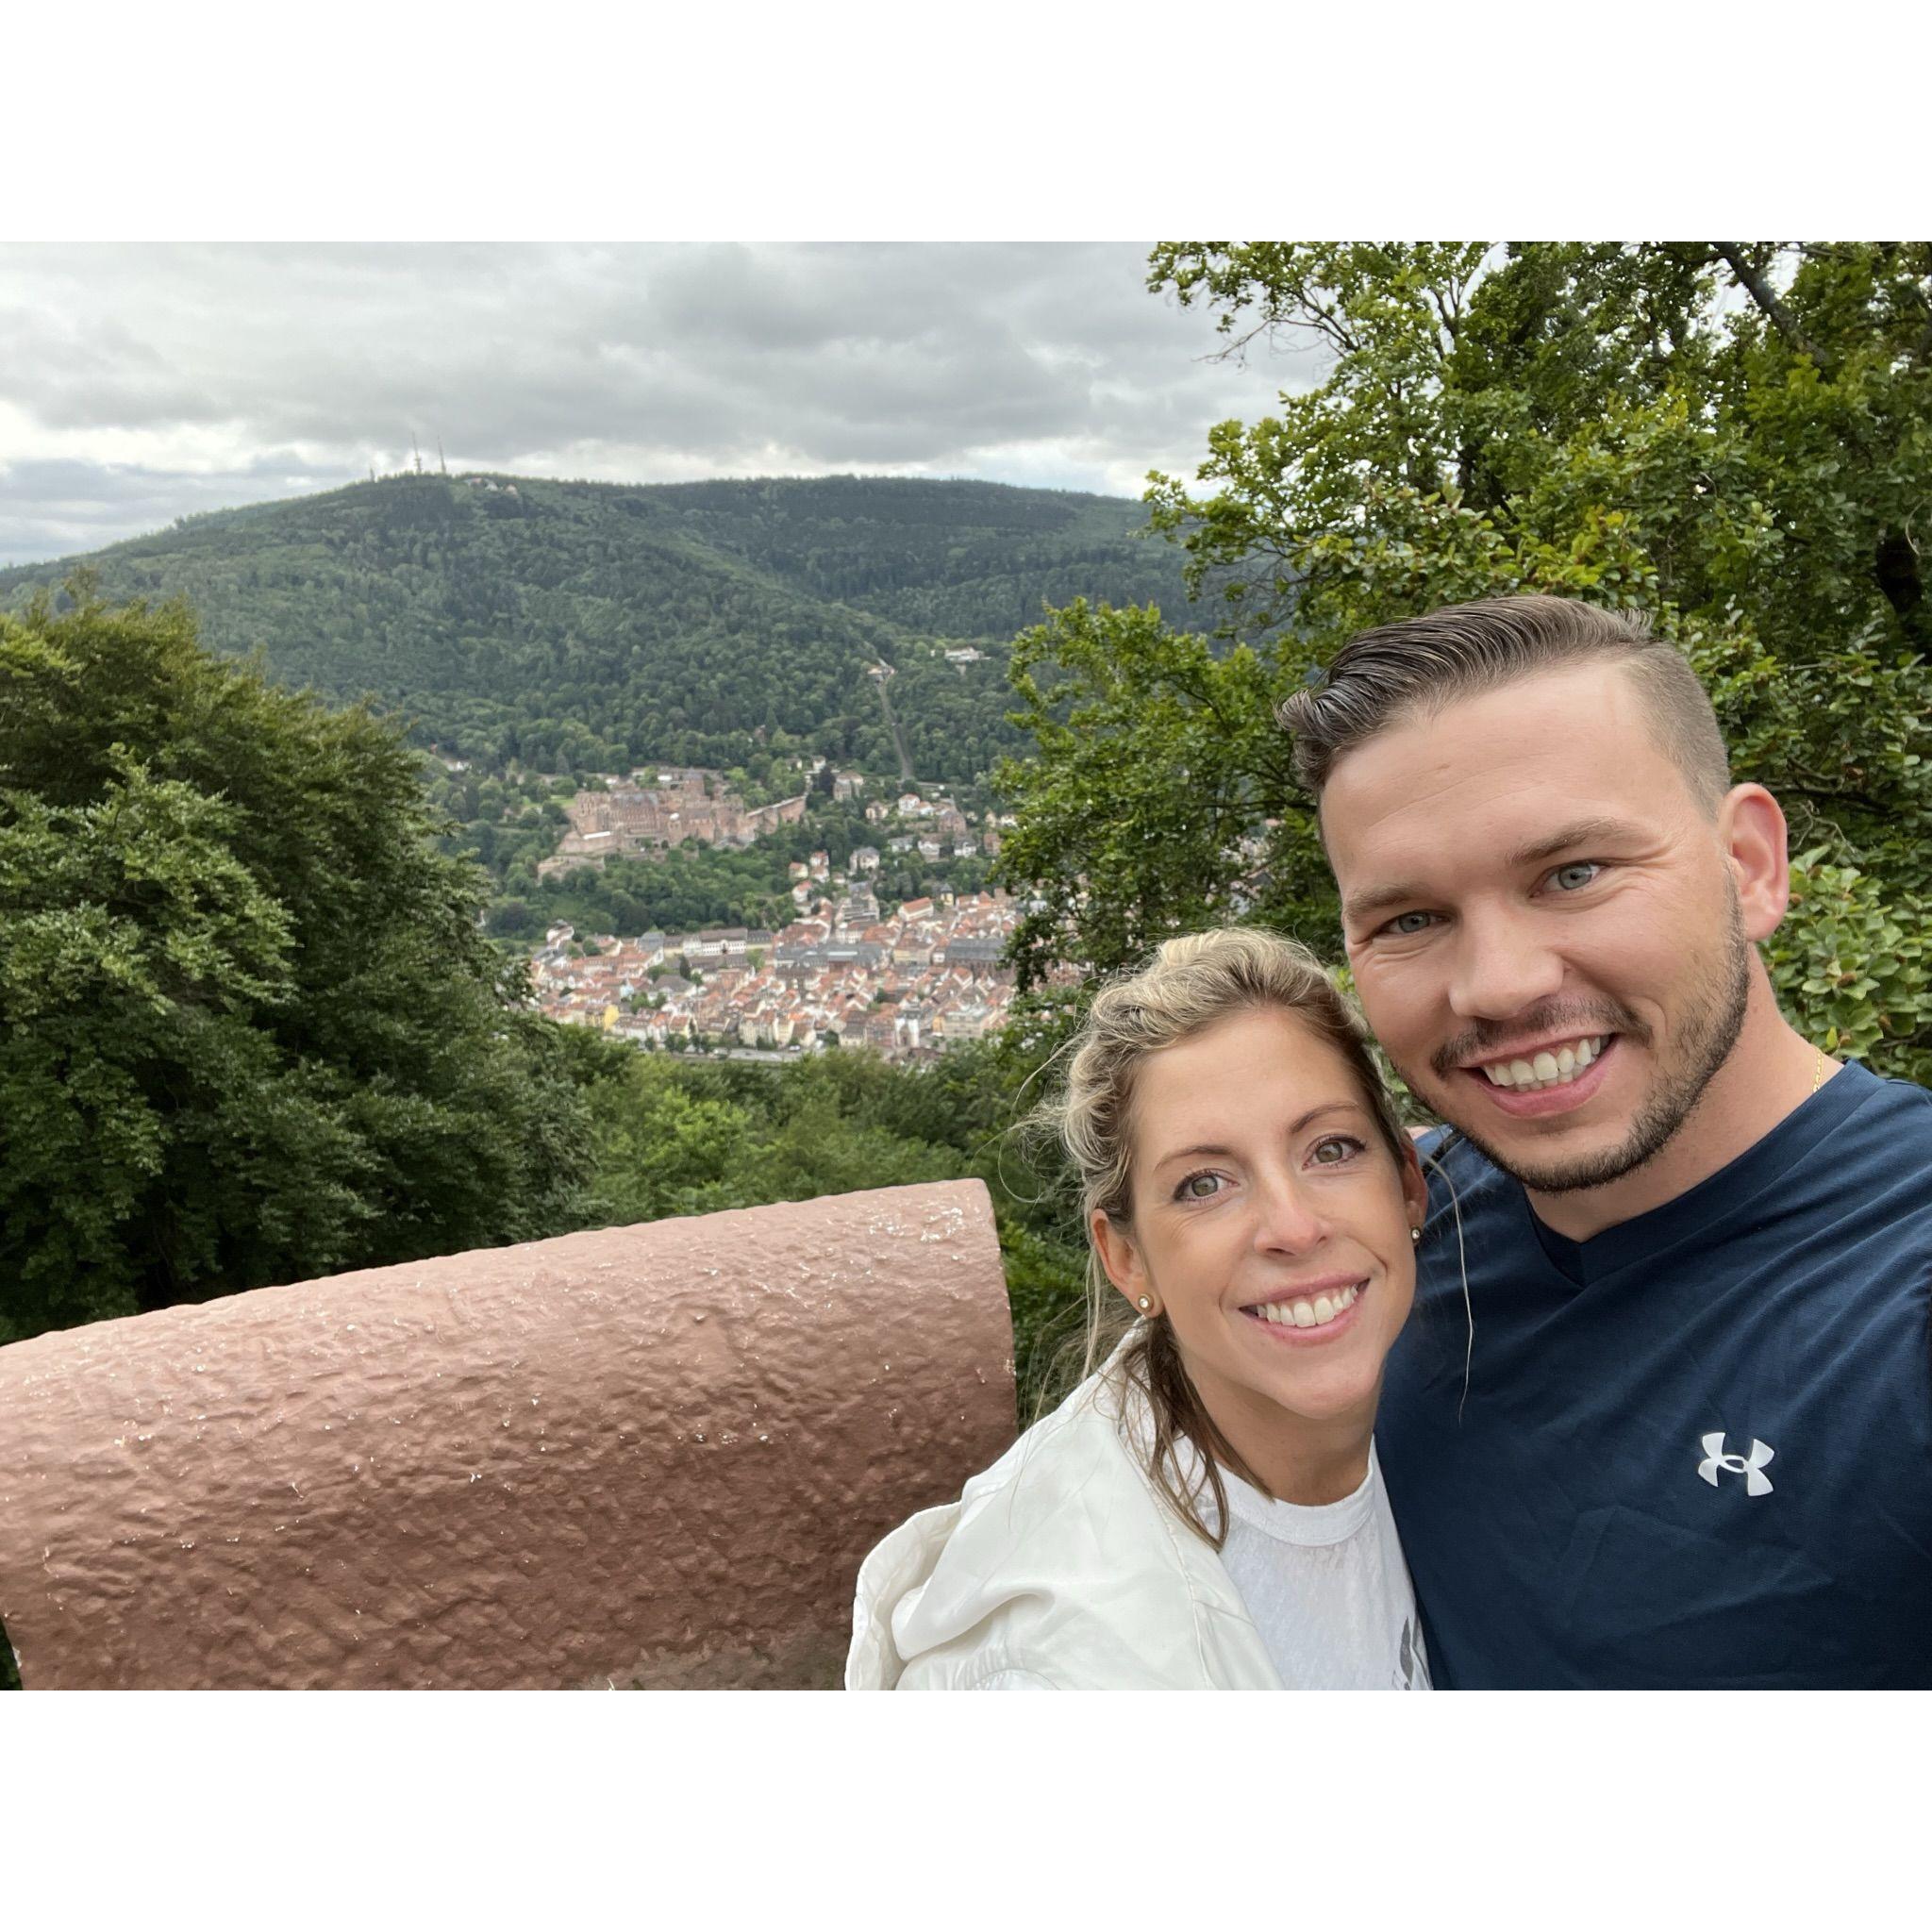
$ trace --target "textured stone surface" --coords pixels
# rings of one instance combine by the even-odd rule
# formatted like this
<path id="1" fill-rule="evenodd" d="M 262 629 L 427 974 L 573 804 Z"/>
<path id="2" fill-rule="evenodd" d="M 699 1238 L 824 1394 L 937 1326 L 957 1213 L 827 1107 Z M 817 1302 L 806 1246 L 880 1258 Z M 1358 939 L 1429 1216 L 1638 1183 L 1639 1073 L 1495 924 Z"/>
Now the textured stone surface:
<path id="1" fill-rule="evenodd" d="M 1015 1433 L 1010 1333 L 990 1201 L 977 1181 L 887 1190 L 594 1233 L 279 1288 L 40 1338 L 0 1349 L 0 1611 L 27 1688 L 176 1686 L 830 1686 L 839 1679 L 858 1561 L 879 1536 L 913 1510 L 951 1498 Z"/>

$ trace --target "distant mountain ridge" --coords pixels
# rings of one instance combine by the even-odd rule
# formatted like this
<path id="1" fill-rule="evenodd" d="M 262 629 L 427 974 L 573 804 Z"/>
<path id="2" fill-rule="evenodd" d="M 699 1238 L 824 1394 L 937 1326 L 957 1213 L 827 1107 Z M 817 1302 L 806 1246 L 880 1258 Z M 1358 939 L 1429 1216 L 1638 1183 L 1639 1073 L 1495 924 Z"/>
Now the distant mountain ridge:
<path id="1" fill-rule="evenodd" d="M 87 556 L 0 570 L 0 607 L 12 608 L 85 564 L 110 598 L 188 596 L 211 647 L 232 653 L 260 645 L 274 675 L 343 701 L 365 693 L 413 718 L 421 735 L 468 757 L 602 770 L 655 758 L 722 766 L 788 739 L 882 773 L 898 767 L 874 673 L 891 666 L 891 703 L 920 776 L 968 779 L 1017 740 L 1005 721 L 1004 644 L 1051 602 L 1159 603 L 1178 619 L 1186 600 L 1174 546 L 1136 536 L 1145 511 L 1131 500 L 971 481 L 841 477 L 621 486 L 463 473 L 399 475 L 288 501 L 204 514 Z M 981 661 L 946 660 L 941 642 L 977 644 Z"/>

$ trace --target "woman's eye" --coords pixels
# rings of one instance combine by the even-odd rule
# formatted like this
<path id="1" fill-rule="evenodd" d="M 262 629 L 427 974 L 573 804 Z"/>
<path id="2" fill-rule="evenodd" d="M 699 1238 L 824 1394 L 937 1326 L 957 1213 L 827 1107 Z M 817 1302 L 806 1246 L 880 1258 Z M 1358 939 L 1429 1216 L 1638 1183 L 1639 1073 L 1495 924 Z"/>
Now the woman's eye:
<path id="1" fill-rule="evenodd" d="M 1176 1189 L 1176 1198 L 1188 1200 L 1204 1200 L 1213 1198 L 1220 1187 L 1220 1176 L 1210 1172 L 1202 1172 L 1185 1177 Z"/>
<path id="2" fill-rule="evenodd" d="M 1339 1165 L 1362 1150 L 1362 1142 L 1349 1136 L 1334 1136 L 1320 1141 L 1311 1152 L 1311 1159 L 1318 1165 Z"/>
<path id="3" fill-rule="evenodd" d="M 1574 891 L 1591 883 L 1603 868 L 1594 861 L 1577 861 L 1557 869 L 1552 875 L 1552 882 L 1564 891 Z"/>

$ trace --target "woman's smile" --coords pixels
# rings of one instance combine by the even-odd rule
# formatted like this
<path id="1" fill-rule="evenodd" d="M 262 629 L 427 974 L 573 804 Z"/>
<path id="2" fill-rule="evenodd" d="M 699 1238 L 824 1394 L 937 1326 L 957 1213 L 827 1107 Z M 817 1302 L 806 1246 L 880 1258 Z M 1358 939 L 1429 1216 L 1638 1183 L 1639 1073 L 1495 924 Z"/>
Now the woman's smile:
<path id="1" fill-rule="evenodd" d="M 1352 1330 L 1358 1303 L 1369 1291 L 1369 1279 L 1344 1277 L 1282 1290 L 1266 1301 L 1242 1307 L 1240 1313 L 1262 1331 L 1269 1342 L 1303 1347 L 1323 1345 Z"/>

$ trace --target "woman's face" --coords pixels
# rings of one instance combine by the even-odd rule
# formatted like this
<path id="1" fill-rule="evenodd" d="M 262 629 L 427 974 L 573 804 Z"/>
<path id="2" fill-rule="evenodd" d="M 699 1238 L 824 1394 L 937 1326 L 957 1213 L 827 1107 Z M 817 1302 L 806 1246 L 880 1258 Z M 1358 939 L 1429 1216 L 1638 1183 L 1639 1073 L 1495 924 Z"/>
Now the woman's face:
<path id="1" fill-rule="evenodd" d="M 1397 1166 L 1341 1055 L 1286 1010 L 1262 1008 L 1238 1012 L 1141 1063 L 1132 1112 L 1132 1228 L 1121 1231 L 1096 1214 L 1092 1232 L 1110 1277 L 1133 1302 L 1145 1293 L 1169 1316 L 1181 1356 L 1210 1415 L 1235 1440 L 1245 1420 L 1266 1426 L 1282 1410 L 1315 1423 L 1372 1419 L 1385 1357 L 1408 1313 L 1415 1285 L 1411 1225 L 1421 1224 L 1427 1198 L 1413 1157 Z"/>

